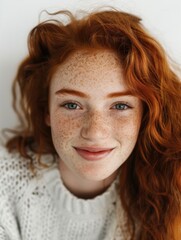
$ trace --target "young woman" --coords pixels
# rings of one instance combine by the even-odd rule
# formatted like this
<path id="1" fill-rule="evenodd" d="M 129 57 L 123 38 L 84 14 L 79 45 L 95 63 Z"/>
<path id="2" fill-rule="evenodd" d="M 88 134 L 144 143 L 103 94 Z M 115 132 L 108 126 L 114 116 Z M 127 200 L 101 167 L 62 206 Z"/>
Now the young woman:
<path id="1" fill-rule="evenodd" d="M 116 239 L 123 240 L 133 239 L 146 240 L 181 240 L 181 103 L 181 84 L 178 77 L 172 70 L 162 47 L 146 31 L 142 25 L 139 17 L 115 10 L 108 10 L 93 13 L 77 20 L 70 12 L 58 12 L 53 15 L 67 16 L 69 21 L 50 20 L 41 23 L 32 30 L 29 36 L 29 54 L 20 66 L 13 86 L 14 108 L 19 117 L 20 125 L 14 132 L 14 136 L 7 141 L 6 148 L 0 147 L 0 239 L 21 240 L 58 240 L 106 240 Z"/>

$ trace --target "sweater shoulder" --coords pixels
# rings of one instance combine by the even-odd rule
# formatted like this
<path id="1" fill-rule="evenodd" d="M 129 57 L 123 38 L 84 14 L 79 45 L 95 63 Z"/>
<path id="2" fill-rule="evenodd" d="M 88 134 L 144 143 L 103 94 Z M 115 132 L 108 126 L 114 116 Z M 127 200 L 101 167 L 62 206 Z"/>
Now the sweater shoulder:
<path id="1" fill-rule="evenodd" d="M 0 147 L 0 197 L 6 196 L 5 197 L 11 200 L 18 201 L 18 200 L 21 196 L 25 190 L 29 182 L 34 176 L 34 175 L 30 168 L 30 160 L 28 159 L 23 158 L 18 152 L 12 152 L 10 153 L 5 147 L 1 146 Z"/>

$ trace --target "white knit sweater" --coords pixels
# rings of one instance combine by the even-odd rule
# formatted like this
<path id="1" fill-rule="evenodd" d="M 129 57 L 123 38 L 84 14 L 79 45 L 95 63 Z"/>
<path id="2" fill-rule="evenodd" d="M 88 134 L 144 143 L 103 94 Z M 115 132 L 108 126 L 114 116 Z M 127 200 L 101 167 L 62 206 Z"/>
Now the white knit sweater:
<path id="1" fill-rule="evenodd" d="M 119 208 L 119 215 L 118 212 L 118 205 L 120 206 L 116 191 L 116 182 L 113 183 L 106 192 L 92 199 L 86 200 L 77 198 L 68 191 L 63 184 L 56 163 L 52 164 L 53 160 L 52 155 L 43 155 L 43 162 L 51 166 L 46 169 L 42 167 L 36 168 L 36 176 L 29 168 L 29 161 L 23 158 L 17 153 L 9 154 L 5 148 L 0 147 L 0 240 L 109 240 L 114 239 L 125 240 L 129 239 L 126 230 L 125 218 L 123 210 Z M 119 217 L 119 228 L 117 227 Z M 36 157 L 34 153 L 33 157 Z"/>

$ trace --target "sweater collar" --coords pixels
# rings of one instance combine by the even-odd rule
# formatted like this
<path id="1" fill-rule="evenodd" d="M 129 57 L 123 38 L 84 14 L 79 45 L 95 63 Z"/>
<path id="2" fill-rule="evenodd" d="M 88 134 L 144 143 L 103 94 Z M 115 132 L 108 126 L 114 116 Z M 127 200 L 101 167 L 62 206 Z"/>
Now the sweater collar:
<path id="1" fill-rule="evenodd" d="M 55 165 L 47 170 L 43 175 L 42 173 L 43 180 L 50 195 L 54 202 L 59 205 L 59 208 L 63 208 L 63 209 L 68 211 L 69 212 L 77 214 L 100 214 L 105 213 L 105 210 L 110 211 L 115 207 L 117 196 L 116 188 L 118 180 L 117 178 L 111 185 L 103 194 L 99 195 L 94 198 L 90 199 L 82 199 L 77 197 L 70 192 L 64 185 L 62 181 L 60 173 L 58 169 L 57 164 L 53 164 Z"/>

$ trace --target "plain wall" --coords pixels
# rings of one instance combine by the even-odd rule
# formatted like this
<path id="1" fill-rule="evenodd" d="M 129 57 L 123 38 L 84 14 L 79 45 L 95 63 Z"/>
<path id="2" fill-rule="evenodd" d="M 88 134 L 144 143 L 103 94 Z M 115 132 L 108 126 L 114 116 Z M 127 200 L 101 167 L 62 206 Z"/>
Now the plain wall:
<path id="1" fill-rule="evenodd" d="M 21 0 L 0 0 L 0 130 L 4 128 L 11 128 L 16 125 L 17 120 L 11 106 L 12 102 L 11 93 L 11 88 L 12 82 L 17 70 L 17 68 L 20 62 L 25 56 L 27 52 L 27 36 L 30 30 L 38 23 L 40 12 L 45 9 L 51 12 L 63 9 L 67 9 L 74 12 L 77 10 L 86 10 L 90 11 L 95 9 L 98 7 L 108 5 L 139 15 L 143 19 L 143 23 L 150 32 L 164 47 L 171 58 L 181 65 L 181 1 L 179 0 L 124 0 L 107 1 L 97 0 Z"/>

